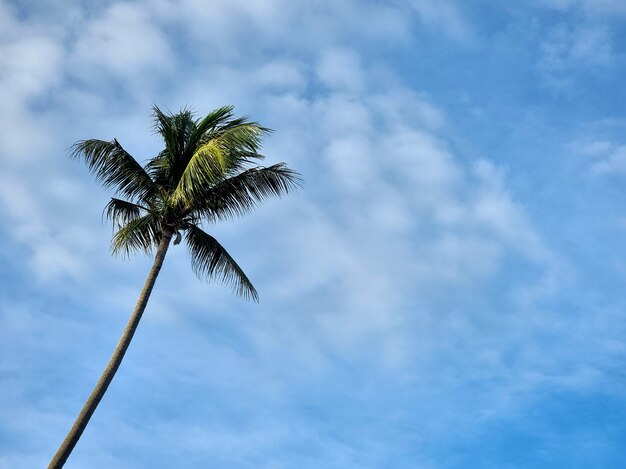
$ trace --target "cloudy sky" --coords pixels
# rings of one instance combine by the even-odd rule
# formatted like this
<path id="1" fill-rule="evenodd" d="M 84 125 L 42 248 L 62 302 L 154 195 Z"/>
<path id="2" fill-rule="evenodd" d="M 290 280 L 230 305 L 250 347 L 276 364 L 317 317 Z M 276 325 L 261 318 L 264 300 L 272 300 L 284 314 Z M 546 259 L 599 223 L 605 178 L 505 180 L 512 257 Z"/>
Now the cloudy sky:
<path id="1" fill-rule="evenodd" d="M 626 107 L 626 4 L 621 0 L 437 0 L 214 0 L 106 0 L 0 0 L 0 280 L 0 468 L 43 468 L 57 449 L 113 350 L 152 262 L 142 255 L 126 260 L 109 256 L 110 226 L 102 222 L 101 212 L 111 194 L 97 185 L 84 166 L 67 158 L 67 147 L 83 138 L 117 139 L 141 162 L 163 148 L 152 130 L 151 105 L 176 111 L 189 105 L 199 117 L 225 104 L 275 130 L 263 145 L 268 163 L 283 161 L 304 175 L 304 188 L 288 198 L 270 201 L 249 217 L 207 228 L 229 249 L 260 291 L 259 305 L 239 299 L 225 286 L 202 282 L 193 275 L 184 245 L 171 249 L 142 323 L 119 372 L 66 466 L 72 468 L 555 468 L 626 467 Z"/>

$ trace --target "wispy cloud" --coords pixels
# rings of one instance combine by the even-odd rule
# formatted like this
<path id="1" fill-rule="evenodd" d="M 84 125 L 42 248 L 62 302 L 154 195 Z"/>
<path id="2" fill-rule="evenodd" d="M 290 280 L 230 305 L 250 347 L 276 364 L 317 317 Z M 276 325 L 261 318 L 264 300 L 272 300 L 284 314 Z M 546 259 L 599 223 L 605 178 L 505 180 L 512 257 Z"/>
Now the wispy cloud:
<path id="1" fill-rule="evenodd" d="M 461 12 L 458 4 L 454 1 L 447 0 L 439 2 L 436 4 L 423 0 L 413 0 L 411 3 L 419 19 L 425 27 L 435 31 L 460 42 L 466 42 L 472 39 L 472 33 L 470 24 Z"/>
<path id="2" fill-rule="evenodd" d="M 580 9 L 589 14 L 596 15 L 603 15 L 626 14 L 626 6 L 619 0 L 539 0 L 539 3 L 561 10 Z"/>
<path id="3" fill-rule="evenodd" d="M 610 31 L 606 25 L 598 24 L 561 24 L 552 28 L 548 36 L 541 46 L 541 57 L 537 67 L 545 74 L 548 84 L 557 88 L 571 88 L 577 80 L 582 80 L 590 74 L 600 73 L 613 63 L 613 40 Z"/>
<path id="4" fill-rule="evenodd" d="M 604 159 L 596 162 L 592 165 L 592 171 L 597 174 L 626 173 L 626 146 L 620 146 L 613 149 L 608 153 Z"/>

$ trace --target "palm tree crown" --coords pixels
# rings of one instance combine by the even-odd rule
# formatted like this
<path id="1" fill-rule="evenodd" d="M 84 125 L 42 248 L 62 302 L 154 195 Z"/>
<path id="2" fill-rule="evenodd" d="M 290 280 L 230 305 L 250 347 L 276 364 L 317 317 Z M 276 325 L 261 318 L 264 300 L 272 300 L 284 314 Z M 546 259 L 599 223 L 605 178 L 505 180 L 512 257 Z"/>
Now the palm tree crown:
<path id="1" fill-rule="evenodd" d="M 233 118 L 233 106 L 220 107 L 197 121 L 190 110 L 184 109 L 177 114 L 166 114 L 154 106 L 155 131 L 163 137 L 165 148 L 142 167 L 116 140 L 106 141 L 91 139 L 78 142 L 71 147 L 71 156 L 84 159 L 89 168 L 106 187 L 113 187 L 121 198 L 113 197 L 105 209 L 105 215 L 113 222 L 115 231 L 112 240 L 112 252 L 127 255 L 137 250 L 149 253 L 156 249 L 165 233 L 175 236 L 174 244 L 180 243 L 183 232 L 191 254 L 192 266 L 198 275 L 215 278 L 231 285 L 239 295 L 258 301 L 258 294 L 248 277 L 216 239 L 200 228 L 201 221 L 215 222 L 246 213 L 267 197 L 284 195 L 300 184 L 299 175 L 282 163 L 264 167 L 254 165 L 264 158 L 259 152 L 263 136 L 271 131 L 243 117 Z"/>

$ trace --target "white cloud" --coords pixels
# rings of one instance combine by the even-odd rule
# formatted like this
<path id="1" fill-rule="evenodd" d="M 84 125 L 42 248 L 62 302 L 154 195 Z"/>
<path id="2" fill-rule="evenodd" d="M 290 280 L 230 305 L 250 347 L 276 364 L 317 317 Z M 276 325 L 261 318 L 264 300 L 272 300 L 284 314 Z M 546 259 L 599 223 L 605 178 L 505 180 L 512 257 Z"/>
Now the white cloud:
<path id="1" fill-rule="evenodd" d="M 516 398 L 539 386 L 586 386 L 598 379 L 596 361 L 608 355 L 601 343 L 587 344 L 584 331 L 594 320 L 568 317 L 565 323 L 537 305 L 538 295 L 562 286 L 560 265 L 507 185 L 507 174 L 487 160 L 470 160 L 450 145 L 445 113 L 428 95 L 399 84 L 391 69 L 383 80 L 384 60 L 365 60 L 367 46 L 402 42 L 411 27 L 404 8 L 354 2 L 203 2 L 187 0 L 178 4 L 156 1 L 113 4 L 83 22 L 65 50 L 50 38 L 25 43 L 51 53 L 38 64 L 10 62 L 5 72 L 26 97 L 56 91 L 68 105 L 49 108 L 38 120 L 24 100 L 14 101 L 24 120 L 10 128 L 32 161 L 0 176 L 0 194 L 8 233 L 29 250 L 31 270 L 43 272 L 42 282 L 69 276 L 83 287 L 90 278 L 101 296 L 90 297 L 95 309 L 111 309 L 117 321 L 136 293 L 120 272 L 138 273 L 146 262 L 113 268 L 105 259 L 108 230 L 93 222 L 107 196 L 84 171 L 73 173 L 57 162 L 74 138 L 117 138 L 140 158 L 150 156 L 159 143 L 149 137 L 149 103 L 191 104 L 202 114 L 213 106 L 233 102 L 245 113 L 278 131 L 269 138 L 265 153 L 303 172 L 306 188 L 294 197 L 270 204 L 251 217 L 215 229 L 260 288 L 263 303 L 258 308 L 232 302 L 229 290 L 207 287 L 193 278 L 186 257 L 172 249 L 153 300 L 141 356 L 129 376 L 150 382 L 137 388 L 155 390 L 156 376 L 174 378 L 181 390 L 211 389 L 241 397 L 240 403 L 258 390 L 263 399 L 296 402 L 302 388 L 316 400 L 337 382 L 366 402 L 387 378 L 394 397 L 399 386 L 424 413 L 431 407 L 446 414 L 427 428 L 447 432 L 460 413 L 471 421 L 479 412 L 459 412 L 466 402 L 455 395 L 480 380 L 489 389 L 474 392 L 478 408 L 500 409 L 520 404 Z M 293 441 L 281 426 L 289 416 L 274 413 L 276 420 L 248 428 L 243 441 L 227 422 L 216 423 L 216 430 L 190 425 L 187 442 L 196 452 L 220 450 L 230 455 Z M 545 52 L 548 68 L 567 68 L 570 60 L 596 63 L 591 51 L 606 36 L 578 35 L 566 29 Z M 421 21 L 456 39 L 469 37 L 471 30 L 452 2 L 436 8 L 417 1 L 413 4 Z M 113 74 L 124 93 L 140 92 L 143 109 L 99 88 Z M 323 440 L 320 444 L 328 460 L 343 468 L 353 452 Z M 575 364 L 565 347 L 588 347 L 588 363 Z M 179 41 L 190 49 L 178 50 L 165 30 L 188 25 Z M 83 79 L 79 85 L 59 80 L 69 63 Z M 29 140 L 32 118 L 45 136 L 46 145 Z M 107 459 L 98 443 L 109 437 L 101 430 L 90 446 Z M 220 407 L 212 403 L 197 414 L 209 420 Z M 106 413 L 110 428 L 120 428 L 120 416 Z M 522 264 L 519 277 L 509 271 L 507 262 Z M 344 366 L 359 376 L 353 381 L 341 375 Z M 285 44 L 285 33 L 298 29 L 291 43 Z M 31 145 L 55 150 L 27 152 Z M 389 416 L 390 425 L 403 419 Z M 21 83 L 23 73 L 34 78 Z M 160 359 L 150 362 L 150 351 Z"/>
<path id="2" fill-rule="evenodd" d="M 600 21 L 587 21 L 580 23 L 573 23 L 563 22 L 549 28 L 540 46 L 540 57 L 536 64 L 536 69 L 541 73 L 541 78 L 548 87 L 559 93 L 575 93 L 578 85 L 583 81 L 603 73 L 611 73 L 611 67 L 615 63 L 614 40 L 612 31 L 607 24 Z"/>
<path id="3" fill-rule="evenodd" d="M 430 102 L 427 97 L 400 87 L 389 88 L 391 89 L 385 89 L 375 96 L 370 98 L 373 104 L 384 117 L 390 128 L 401 128 L 410 127 L 416 123 L 430 131 L 440 130 L 445 127 L 446 121 L 444 113 Z"/>
<path id="4" fill-rule="evenodd" d="M 176 58 L 170 47 L 167 35 L 156 22 L 154 14 L 141 3 L 120 3 L 113 4 L 98 16 L 83 23 L 77 40 L 73 47 L 76 69 L 72 71 L 83 78 L 93 80 L 103 71 L 125 79 L 135 78 L 139 75 L 143 78 L 146 74 L 172 71 L 176 66 Z"/>
<path id="5" fill-rule="evenodd" d="M 364 73 L 359 56 L 353 50 L 343 49 L 326 49 L 323 53 L 316 70 L 319 78 L 325 85 L 335 90 L 358 90 L 363 88 L 364 84 Z"/>
<path id="6" fill-rule="evenodd" d="M 426 26 L 444 34 L 459 42 L 466 42 L 472 40 L 472 34 L 470 26 L 461 13 L 455 2 L 449 0 L 441 1 L 434 3 L 427 0 L 413 0 L 411 4 L 416 12 L 422 23 Z"/>
<path id="7" fill-rule="evenodd" d="M 252 110 L 265 110 L 280 131 L 273 149 L 303 171 L 313 187 L 302 208 L 291 213 L 303 229 L 289 229 L 280 242 L 290 249 L 279 271 L 288 273 L 271 296 L 282 301 L 319 291 L 338 299 L 328 306 L 333 314 L 319 321 L 323 330 L 336 335 L 334 341 L 360 344 L 370 334 L 376 334 L 398 361 L 401 353 L 394 349 L 394 340 L 404 343 L 397 327 L 408 317 L 392 318 L 389 311 L 402 310 L 417 292 L 479 285 L 486 288 L 507 255 L 518 255 L 549 269 L 550 260 L 533 229 L 504 187 L 504 177 L 488 162 L 467 165 L 449 149 L 444 138 L 435 133 L 445 131 L 445 114 L 420 93 L 370 77 L 370 69 L 384 68 L 378 63 L 364 63 L 355 49 L 341 45 L 347 34 L 369 34 L 378 41 L 380 30 L 349 31 L 312 3 L 301 11 L 284 2 L 266 1 L 249 8 L 240 3 L 225 9 L 187 1 L 174 11 L 168 3 L 152 2 L 153 10 L 148 12 L 142 3 L 115 3 L 79 25 L 81 34 L 72 46 L 72 66 L 105 71 L 142 82 L 159 83 L 158 71 L 171 72 L 172 45 L 162 25 L 175 24 L 183 17 L 191 21 L 189 33 L 196 41 L 197 49 L 176 60 L 196 60 L 212 50 L 221 33 L 231 38 L 229 54 L 218 54 L 200 69 L 202 74 L 181 75 L 176 87 L 166 92 L 169 99 L 184 97 L 202 110 L 207 103 L 243 102 Z M 66 228 L 50 214 L 72 211 L 72 196 L 88 199 L 81 188 L 63 183 L 50 186 L 49 205 L 45 206 L 20 182 L 7 186 L 2 195 L 7 207 L 18 202 L 31 205 L 13 213 L 16 237 L 32 246 L 32 266 L 50 276 L 69 274 L 76 277 L 98 268 L 86 261 L 94 246 L 76 220 Z M 239 62 L 239 56 L 249 49 L 244 32 L 280 29 L 300 24 L 305 35 L 324 36 L 322 47 L 314 41 L 286 46 L 290 53 L 270 61 Z M 107 102 L 93 100 L 88 92 L 84 96 L 102 116 L 92 115 L 93 123 L 81 122 L 81 132 L 108 131 L 125 145 L 146 151 L 140 142 L 146 132 L 136 123 L 148 113 L 142 109 L 118 119 L 107 112 Z M 454 35 L 465 34 L 461 18 L 451 3 L 438 14 L 421 2 L 414 4 L 424 21 L 439 25 Z M 340 15 L 355 14 L 364 21 L 383 11 L 382 18 L 393 18 L 398 9 L 369 6 L 360 10 L 352 3 L 339 6 L 327 6 Z M 323 94 L 310 93 L 311 69 L 328 86 Z M 259 50 L 273 46 L 277 35 L 257 36 Z M 66 83 L 67 96 L 75 96 L 81 91 Z M 12 178 L 32 178 L 32 173 L 12 174 Z M 41 158 L 41 175 L 50 163 Z M 272 264 L 267 258 L 258 268 Z M 391 41 L 400 39 L 403 33 L 391 37 Z M 336 41 L 341 46 L 323 47 Z M 298 51 L 298 59 L 287 58 Z"/>
<path id="8" fill-rule="evenodd" d="M 58 43 L 50 38 L 38 36 L 27 36 L 0 46 L 0 53 L 2 71 L 0 77 L 3 91 L 7 96 L 34 97 L 45 91 L 59 80 L 59 68 L 63 53 Z"/>
<path id="9" fill-rule="evenodd" d="M 314 52 L 310 46 L 315 43 L 317 49 L 349 45 L 356 39 L 375 43 L 379 41 L 385 43 L 402 41 L 409 37 L 410 20 L 406 13 L 406 7 L 377 3 L 349 1 L 339 2 L 309 0 L 296 3 L 283 0 L 268 0 L 256 1 L 253 5 L 243 0 L 213 2 L 209 9 L 204 1 L 186 0 L 174 8 L 163 2 L 151 2 L 159 14 L 177 23 L 184 25 L 184 32 L 197 44 L 198 39 L 203 44 L 203 48 L 192 48 L 188 52 L 206 59 L 244 59 L 249 62 L 264 57 L 264 53 L 272 50 L 293 51 L 310 54 Z M 243 51 L 240 46 L 252 44 L 256 47 L 246 47 Z M 336 21 L 339 17 L 350 21 Z"/>
<path id="10" fill-rule="evenodd" d="M 613 147 L 613 144 L 607 141 L 603 140 L 595 140 L 588 142 L 579 142 L 570 146 L 573 150 L 585 155 L 594 156 L 603 155 L 610 151 Z"/>
<path id="11" fill-rule="evenodd" d="M 274 60 L 261 65 L 254 77 L 259 88 L 272 90 L 283 89 L 301 92 L 306 86 L 307 82 L 304 67 L 294 61 L 280 60 Z"/>
<path id="12" fill-rule="evenodd" d="M 410 326 L 421 315 L 412 304 L 416 296 L 432 297 L 435 292 L 454 291 L 459 295 L 490 289 L 489 284 L 501 274 L 507 257 L 518 257 L 536 267 L 542 275 L 528 283 L 516 285 L 520 290 L 527 288 L 528 296 L 548 276 L 556 274 L 555 283 L 541 293 L 548 293 L 558 286 L 558 263 L 506 189 L 506 176 L 491 163 L 484 161 L 466 164 L 450 150 L 444 139 L 430 131 L 430 127 L 440 127 L 443 113 L 429 103 L 427 118 L 419 110 L 403 113 L 404 107 L 395 110 L 388 103 L 401 96 L 409 103 L 427 102 L 417 94 L 401 89 L 393 94 L 365 89 L 362 93 L 338 91 L 309 101 L 289 99 L 291 106 L 278 125 L 290 130 L 272 150 L 279 154 L 289 154 L 289 150 L 304 141 L 315 160 L 306 176 L 305 194 L 274 215 L 243 230 L 282 226 L 275 240 L 281 255 L 274 248 L 256 254 L 259 266 L 272 263 L 279 274 L 271 276 L 264 285 L 270 301 L 290 302 L 291 297 L 311 306 L 310 312 L 316 319 L 308 329 L 319 335 L 321 343 L 350 356 L 367 353 L 364 344 L 368 343 L 378 351 L 383 366 L 398 366 L 415 358 L 416 348 L 410 345 L 414 331 Z M 306 125 L 294 129 L 288 126 L 295 116 Z M 271 235 L 263 230 L 259 235 L 265 239 Z M 318 305 L 317 297 L 327 299 Z M 426 310 L 434 306 L 425 301 Z"/>
<path id="13" fill-rule="evenodd" d="M 626 146 L 619 143 L 618 139 L 621 132 L 621 126 L 618 121 L 610 123 L 601 123 L 593 131 L 598 135 L 593 135 L 589 138 L 580 140 L 568 146 L 571 150 L 587 158 L 586 162 L 589 166 L 592 173 L 597 176 L 615 174 L 621 174 L 626 173 Z M 596 136 L 616 133 L 616 139 L 599 138 Z"/>
<path id="14" fill-rule="evenodd" d="M 626 14 L 626 6 L 623 1 L 619 0 L 539 0 L 540 4 L 561 10 L 565 10 L 574 8 L 581 9 L 588 14 L 605 16 L 603 15 Z"/>
<path id="15" fill-rule="evenodd" d="M 84 189 L 71 182 L 55 178 L 60 177 L 53 173 L 50 180 L 40 180 L 41 174 L 32 174 L 30 182 L 20 180 L 18 173 L 10 172 L 0 177 L 0 205 L 4 208 L 5 219 L 8 223 L 7 230 L 17 241 L 29 246 L 30 266 L 37 279 L 47 281 L 68 275 L 76 279 L 86 274 L 89 261 L 86 254 L 93 250 L 102 239 L 86 229 L 81 221 L 68 219 L 70 208 L 86 196 Z"/>
<path id="16" fill-rule="evenodd" d="M 595 162 L 592 166 L 592 171 L 596 174 L 626 173 L 626 146 L 620 146 L 610 151 L 602 160 Z"/>
<path id="17" fill-rule="evenodd" d="M 13 16 L 13 11 L 5 7 L 2 11 L 5 16 L 0 20 L 11 34 L 3 35 L 0 41 L 0 100 L 3 104 L 3 112 L 0 118 L 0 126 L 4 130 L 0 142 L 0 157 L 7 168 L 21 165 L 25 161 L 32 161 L 38 153 L 45 151 L 50 142 L 48 133 L 43 122 L 45 118 L 29 110 L 36 99 L 48 96 L 53 88 L 61 82 L 65 52 L 61 46 L 58 36 L 44 29 L 40 30 L 19 22 Z"/>
<path id="18" fill-rule="evenodd" d="M 598 24 L 591 24 L 572 26 L 562 24 L 552 29 L 550 34 L 542 46 L 542 56 L 539 63 L 539 67 L 547 72 L 558 73 L 568 72 L 575 68 L 580 67 L 591 69 L 611 63 L 613 56 L 611 35 L 606 27 Z"/>

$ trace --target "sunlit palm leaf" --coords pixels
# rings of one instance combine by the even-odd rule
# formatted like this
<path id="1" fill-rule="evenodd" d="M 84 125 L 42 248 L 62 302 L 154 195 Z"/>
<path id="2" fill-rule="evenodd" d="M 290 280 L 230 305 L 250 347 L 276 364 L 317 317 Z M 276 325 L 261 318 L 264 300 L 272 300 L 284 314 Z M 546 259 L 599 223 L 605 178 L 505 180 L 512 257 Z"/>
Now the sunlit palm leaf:
<path id="1" fill-rule="evenodd" d="M 220 163 L 225 172 L 230 175 L 243 169 L 245 169 L 245 165 L 252 163 L 256 160 L 261 160 L 265 157 L 258 153 L 261 145 L 263 136 L 271 131 L 269 129 L 262 127 L 255 123 L 246 122 L 241 124 L 235 125 L 219 131 L 216 135 L 208 137 L 206 142 L 211 143 L 221 149 L 222 159 Z"/>
<path id="2" fill-rule="evenodd" d="M 194 194 L 205 188 L 213 186 L 223 180 L 225 176 L 225 154 L 227 150 L 223 148 L 215 141 L 210 141 L 205 144 L 195 153 L 185 169 L 173 193 L 175 200 L 180 201 L 190 201 Z"/>
<path id="3" fill-rule="evenodd" d="M 258 153 L 263 135 L 270 131 L 254 123 L 246 122 L 242 119 L 237 119 L 226 123 L 223 127 L 209 130 L 197 143 L 197 147 L 193 152 L 185 156 L 177 165 L 181 169 L 177 170 L 175 196 L 176 200 L 190 200 L 200 187 L 205 187 L 215 185 L 221 180 L 242 170 L 255 159 L 263 159 L 262 155 Z"/>
<path id="4" fill-rule="evenodd" d="M 255 122 L 250 122 L 242 118 L 231 120 L 225 125 L 207 132 L 203 136 L 198 143 L 198 147 L 210 140 L 219 140 L 224 147 L 236 151 L 244 151 L 255 152 L 259 150 L 261 146 L 263 136 L 272 130 L 261 126 Z"/>
<path id="5" fill-rule="evenodd" d="M 233 106 L 223 106 L 212 111 L 203 119 L 195 123 L 195 128 L 189 139 L 186 143 L 185 155 L 186 159 L 189 159 L 201 144 L 204 137 L 211 131 L 229 122 L 232 118 Z"/>
<path id="6" fill-rule="evenodd" d="M 248 278 L 240 267 L 217 240 L 196 226 L 192 226 L 187 229 L 186 238 L 191 254 L 192 267 L 199 277 L 205 277 L 217 279 L 234 288 L 238 295 L 258 302 L 258 293 Z"/>

